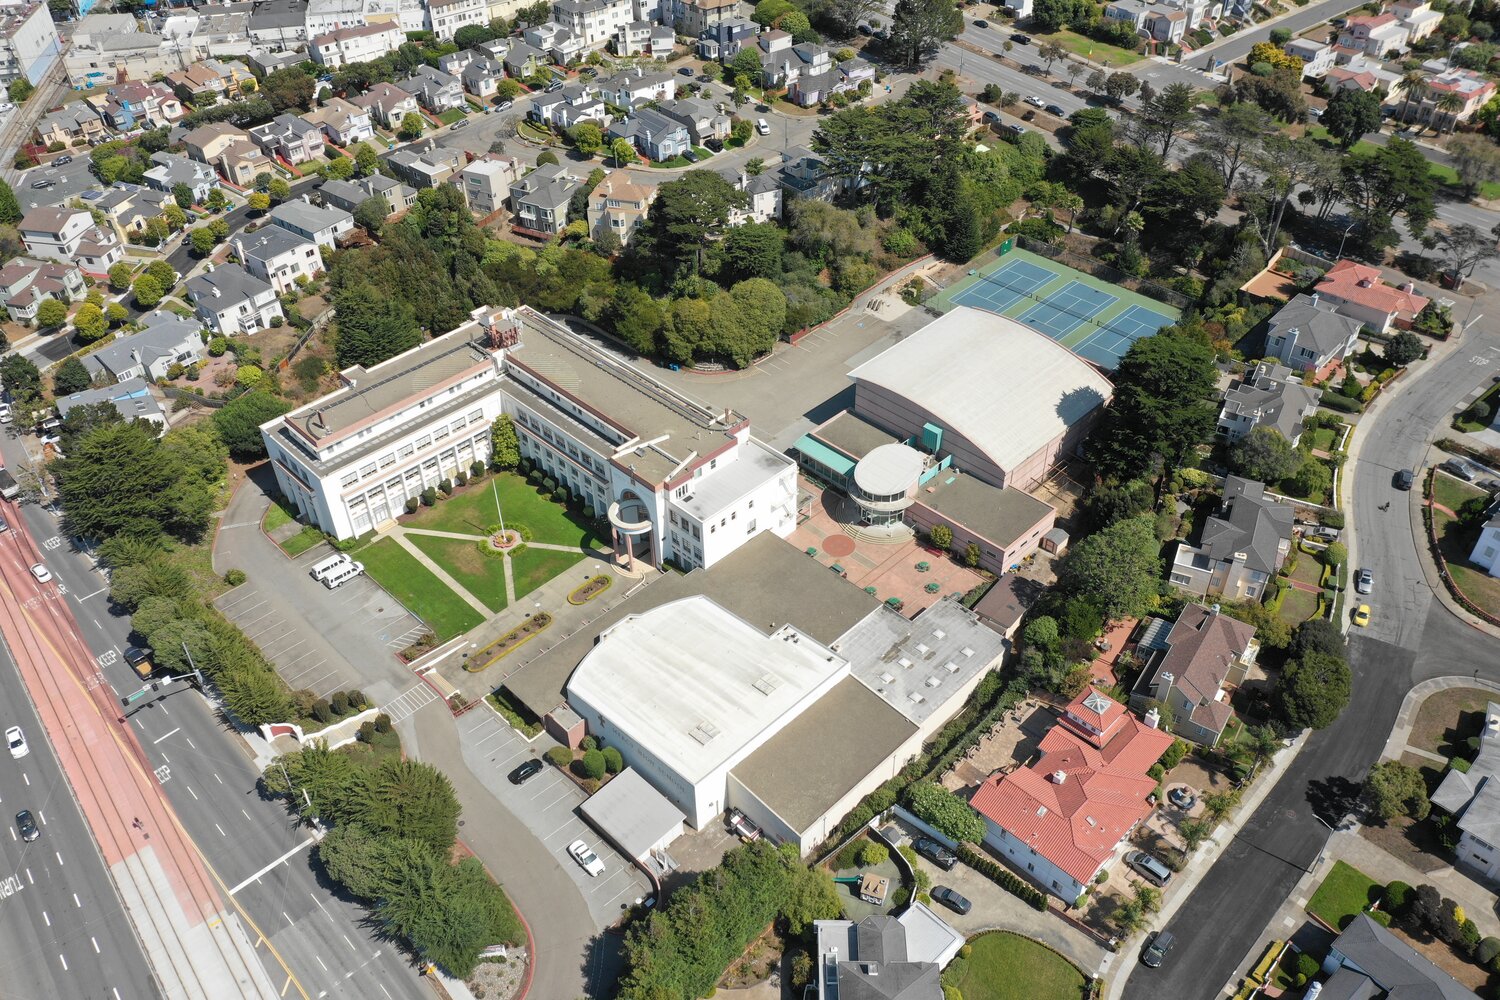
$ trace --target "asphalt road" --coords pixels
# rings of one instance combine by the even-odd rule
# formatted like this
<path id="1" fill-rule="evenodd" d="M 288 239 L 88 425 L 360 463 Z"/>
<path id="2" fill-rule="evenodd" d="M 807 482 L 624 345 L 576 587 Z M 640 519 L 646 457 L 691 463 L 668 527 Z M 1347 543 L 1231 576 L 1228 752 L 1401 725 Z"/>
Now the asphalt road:
<path id="1" fill-rule="evenodd" d="M 0 758 L 0 806 L 4 812 L 8 836 L 0 833 L 0 978 L 6 995 L 30 997 L 156 997 L 161 995 L 90 832 L 78 808 L 8 650 L 0 649 L 0 701 L 6 706 L 0 724 L 21 726 L 31 751 L 23 759 Z M 41 836 L 28 845 L 17 836 L 13 815 L 26 808 L 36 817 Z"/>

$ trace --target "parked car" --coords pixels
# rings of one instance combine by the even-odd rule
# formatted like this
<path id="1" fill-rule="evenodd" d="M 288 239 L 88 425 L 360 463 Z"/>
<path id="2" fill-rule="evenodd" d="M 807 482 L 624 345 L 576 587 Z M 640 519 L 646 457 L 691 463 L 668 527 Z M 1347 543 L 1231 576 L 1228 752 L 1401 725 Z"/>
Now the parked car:
<path id="1" fill-rule="evenodd" d="M 724 148 L 723 141 L 716 137 L 709 137 L 704 142 L 704 146 L 714 153 L 722 152 Z"/>
<path id="2" fill-rule="evenodd" d="M 1012 124 L 1008 126 L 1008 130 L 1017 136 L 1025 134 L 1027 130 L 1023 125 L 1017 124 Z"/>
<path id="3" fill-rule="evenodd" d="M 56 186 L 56 181 L 51 179 L 44 179 L 33 182 L 30 186 L 33 189 L 49 189 Z"/>
<path id="4" fill-rule="evenodd" d="M 64 154 L 53 161 L 55 165 L 65 165 L 73 162 L 73 157 L 69 154 Z"/>
<path id="5" fill-rule="evenodd" d="M 1361 627 L 1368 627 L 1372 618 L 1372 614 L 1370 606 L 1366 604 L 1362 604 L 1354 611 L 1352 620 L 1354 625 Z"/>
<path id="6" fill-rule="evenodd" d="M 1034 95 L 1029 95 L 1024 98 L 1025 103 L 1038 108 L 1042 108 L 1045 107 L 1045 103 L 1041 98 Z"/>
<path id="7" fill-rule="evenodd" d="M 730 830 L 743 842 L 749 842 L 759 839 L 763 833 L 759 827 L 751 821 L 741 810 L 735 808 L 730 810 L 727 815 L 727 824 Z"/>
<path id="8" fill-rule="evenodd" d="M 504 100 L 497 104 L 495 108 L 496 112 L 502 112 L 511 108 L 514 103 L 512 100 Z"/>
<path id="9" fill-rule="evenodd" d="M 762 136 L 769 135 L 771 130 L 769 125 L 763 117 L 756 120 L 755 128 L 757 133 Z"/>
<path id="10" fill-rule="evenodd" d="M 1018 33 L 1011 36 L 1011 40 L 1017 45 L 1029 45 L 1032 40 L 1028 35 Z"/>
<path id="11" fill-rule="evenodd" d="M 927 858 L 939 867 L 946 871 L 951 870 L 956 866 L 958 859 L 956 854 L 938 841 L 925 837 L 918 837 L 913 842 L 913 847 L 917 853 Z"/>
<path id="12" fill-rule="evenodd" d="M 999 123 L 1001 120 L 1000 115 L 994 111 L 985 111 L 982 116 L 982 121 L 988 124 Z"/>
<path id="13" fill-rule="evenodd" d="M 470 119 L 464 118 L 452 124 L 450 131 L 451 130 L 456 130 L 468 127 L 471 123 Z"/>
<path id="14" fill-rule="evenodd" d="M 52 579 L 52 575 L 45 565 L 39 563 L 31 566 L 30 571 L 33 576 L 38 583 L 44 583 L 48 582 Z"/>
<path id="15" fill-rule="evenodd" d="M 29 755 L 29 748 L 21 728 L 12 726 L 5 731 L 5 739 L 13 759 L 18 759 Z"/>
<path id="16" fill-rule="evenodd" d="M 1466 482 L 1472 482 L 1476 477 L 1474 470 L 1467 463 L 1457 459 L 1449 459 L 1441 464 L 1438 468 Z"/>
<path id="17" fill-rule="evenodd" d="M 960 915 L 968 914 L 972 907 L 971 901 L 950 887 L 944 886 L 937 886 L 932 889 L 930 894 L 932 899 L 942 903 Z"/>
<path id="18" fill-rule="evenodd" d="M 1165 886 L 1170 882 L 1173 874 L 1163 861 L 1148 853 L 1140 851 L 1134 851 L 1127 854 L 1125 858 L 1126 864 L 1148 881 L 1158 886 Z"/>
<path id="19" fill-rule="evenodd" d="M 592 877 L 597 877 L 605 872 L 605 866 L 594 851 L 582 840 L 577 840 L 567 847 L 568 854 Z"/>
<path id="20" fill-rule="evenodd" d="M 679 75 L 691 78 L 694 74 L 693 68 L 689 66 L 684 66 L 677 71 Z"/>
<path id="21" fill-rule="evenodd" d="M 700 157 L 693 151 L 690 149 L 684 151 L 681 155 L 690 163 L 695 163 L 699 161 Z"/>
<path id="22" fill-rule="evenodd" d="M 556 80 L 545 88 L 545 93 L 554 93 L 564 88 L 564 82 L 560 80 Z"/>
<path id="23" fill-rule="evenodd" d="M 1067 112 L 1061 106 L 1054 104 L 1048 104 L 1044 110 L 1048 113 L 1060 118 L 1067 118 Z"/>
<path id="24" fill-rule="evenodd" d="M 1398 488 L 1409 491 L 1413 488 L 1414 480 L 1414 472 L 1410 469 L 1401 469 L 1396 476 L 1396 484 Z"/>
<path id="25" fill-rule="evenodd" d="M 862 23 L 858 25 L 857 29 L 859 33 L 866 36 L 870 36 L 873 34 L 873 30 L 870 25 Z"/>
<path id="26" fill-rule="evenodd" d="M 535 758 L 531 758 L 521 764 L 510 773 L 509 778 L 512 784 L 521 785 L 542 771 L 544 766 L 541 760 Z"/>
<path id="27" fill-rule="evenodd" d="M 1168 954 L 1175 943 L 1175 936 L 1168 930 L 1162 930 L 1155 933 L 1148 939 L 1148 943 L 1142 954 L 1141 961 L 1150 968 L 1160 968 L 1166 959 Z"/>
<path id="28" fill-rule="evenodd" d="M 1371 569 L 1367 568 L 1361 568 L 1358 572 L 1356 578 L 1356 591 L 1360 594 L 1370 594 L 1373 589 L 1373 573 Z"/>
<path id="29" fill-rule="evenodd" d="M 989 25 L 987 21 L 982 19 L 976 19 L 974 22 L 974 26 L 978 28 L 988 28 Z"/>

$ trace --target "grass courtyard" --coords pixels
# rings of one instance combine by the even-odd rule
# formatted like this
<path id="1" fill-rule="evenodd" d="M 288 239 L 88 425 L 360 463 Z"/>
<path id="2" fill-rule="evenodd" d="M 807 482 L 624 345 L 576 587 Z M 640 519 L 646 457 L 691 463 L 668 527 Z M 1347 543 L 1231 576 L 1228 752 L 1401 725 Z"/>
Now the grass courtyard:
<path id="1" fill-rule="evenodd" d="M 1331 927 L 1341 930 L 1358 914 L 1383 894 L 1384 886 L 1352 866 L 1338 860 L 1307 904 L 1307 911 Z"/>
<path id="2" fill-rule="evenodd" d="M 503 558 L 481 554 L 475 541 L 409 533 L 407 539 L 440 566 L 462 586 L 494 612 L 502 611 L 508 604 L 505 585 Z"/>
<path id="3" fill-rule="evenodd" d="M 998 931 L 984 934 L 970 941 L 972 952 L 968 959 L 956 959 L 966 963 L 955 983 L 965 1000 L 1080 1000 L 1087 982 L 1081 972 L 1059 954 L 1032 940 L 1012 933 Z"/>
<path id="4" fill-rule="evenodd" d="M 1054 42 L 1073 54 L 1113 67 L 1123 67 L 1140 61 L 1144 58 L 1142 54 L 1104 43 L 1069 30 L 1062 30 L 1051 34 L 1034 36 L 1037 43 Z"/>
<path id="5" fill-rule="evenodd" d="M 605 544 L 585 522 L 576 519 L 560 505 L 541 495 L 519 475 L 507 472 L 465 489 L 432 507 L 425 507 L 402 522 L 406 527 L 481 536 L 500 521 L 496 506 L 496 491 L 506 528 L 518 529 L 523 526 L 532 541 L 583 548 Z"/>
<path id="6" fill-rule="evenodd" d="M 443 642 L 480 624 L 481 615 L 425 567 L 393 538 L 384 538 L 359 550 L 356 556 L 371 577 L 431 628 L 438 641 Z"/>

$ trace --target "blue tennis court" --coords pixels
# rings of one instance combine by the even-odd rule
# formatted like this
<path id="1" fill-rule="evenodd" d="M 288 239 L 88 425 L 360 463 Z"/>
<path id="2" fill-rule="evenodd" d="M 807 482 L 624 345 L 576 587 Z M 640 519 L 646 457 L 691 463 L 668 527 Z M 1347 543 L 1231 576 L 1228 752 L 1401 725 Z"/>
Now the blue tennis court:
<path id="1" fill-rule="evenodd" d="M 1029 296 L 1059 277 L 1056 273 L 1026 260 L 1012 259 L 1003 266 L 981 277 L 972 284 L 954 294 L 951 301 L 956 305 L 975 307 L 1001 313 L 1022 298 Z"/>
<path id="2" fill-rule="evenodd" d="M 1074 280 L 1032 307 L 1018 317 L 1024 323 L 1054 339 L 1060 341 L 1069 333 L 1107 308 L 1119 301 L 1118 297 Z"/>
<path id="3" fill-rule="evenodd" d="M 1139 305 L 1133 305 L 1109 321 L 1074 348 L 1075 352 L 1084 358 L 1112 369 L 1117 366 L 1134 341 L 1153 335 L 1162 328 L 1177 321 L 1171 317 Z"/>

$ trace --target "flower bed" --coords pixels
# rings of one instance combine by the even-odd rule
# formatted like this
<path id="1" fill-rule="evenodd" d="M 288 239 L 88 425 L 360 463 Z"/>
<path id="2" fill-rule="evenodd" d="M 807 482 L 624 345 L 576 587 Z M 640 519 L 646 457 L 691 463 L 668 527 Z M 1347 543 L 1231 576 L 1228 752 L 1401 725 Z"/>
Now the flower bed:
<path id="1" fill-rule="evenodd" d="M 612 577 L 602 574 L 591 578 L 568 595 L 568 603 L 574 605 L 582 605 L 607 590 L 612 584 Z"/>
<path id="2" fill-rule="evenodd" d="M 546 612 L 538 612 L 482 649 L 464 665 L 468 672 L 478 672 L 487 668 L 550 626 L 553 618 Z"/>

